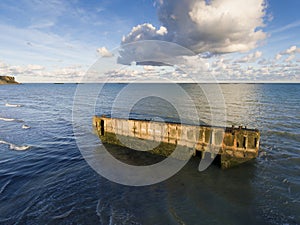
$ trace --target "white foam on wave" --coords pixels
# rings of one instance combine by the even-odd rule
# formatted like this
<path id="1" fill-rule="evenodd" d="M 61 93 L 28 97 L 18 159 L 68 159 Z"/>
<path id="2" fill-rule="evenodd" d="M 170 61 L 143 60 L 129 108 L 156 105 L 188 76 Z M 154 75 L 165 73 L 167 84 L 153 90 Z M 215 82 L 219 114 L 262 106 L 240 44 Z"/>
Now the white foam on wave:
<path id="1" fill-rule="evenodd" d="M 14 121 L 16 120 L 11 118 L 6 118 L 0 117 L 0 120 L 9 122 Z"/>
<path id="2" fill-rule="evenodd" d="M 21 107 L 21 105 L 19 104 L 12 104 L 6 103 L 5 106 L 8 107 Z"/>
<path id="3" fill-rule="evenodd" d="M 30 148 L 30 146 L 24 146 L 26 145 L 22 146 L 17 146 L 13 144 L 10 144 L 10 149 L 20 151 L 24 151 Z"/>
<path id="4" fill-rule="evenodd" d="M 22 124 L 22 129 L 30 129 L 31 127 L 25 124 L 23 126 Z"/>
<path id="5" fill-rule="evenodd" d="M 11 150 L 22 151 L 24 151 L 30 148 L 31 147 L 26 145 L 22 146 L 18 146 L 12 143 L 7 142 L 2 140 L 0 140 L 0 144 L 4 144 L 9 145 Z"/>
<path id="6" fill-rule="evenodd" d="M 22 120 L 10 118 L 0 117 L 0 121 L 12 122 L 16 121 L 14 122 L 25 122 Z"/>
<path id="7" fill-rule="evenodd" d="M 62 214 L 57 216 L 53 216 L 52 219 L 62 219 L 68 217 L 73 211 L 73 209 L 74 211 L 73 206 L 70 210 Z"/>

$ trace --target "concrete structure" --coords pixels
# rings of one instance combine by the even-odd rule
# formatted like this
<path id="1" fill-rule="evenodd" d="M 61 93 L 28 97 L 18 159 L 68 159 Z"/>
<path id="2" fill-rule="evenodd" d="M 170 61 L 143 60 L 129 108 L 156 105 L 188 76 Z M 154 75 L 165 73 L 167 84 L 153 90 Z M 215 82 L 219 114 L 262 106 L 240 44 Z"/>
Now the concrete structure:
<path id="1" fill-rule="evenodd" d="M 102 142 L 112 144 L 123 146 L 138 150 L 147 151 L 165 156 L 170 156 L 176 147 L 182 147 L 182 154 L 187 148 L 193 156 L 200 152 L 202 157 L 219 155 L 221 167 L 228 168 L 250 160 L 257 157 L 259 148 L 260 134 L 258 130 L 239 127 L 216 127 L 200 125 L 198 126 L 182 124 L 157 122 L 153 121 L 111 118 L 94 116 L 93 121 L 93 125 Z M 177 158 L 186 158 L 186 154 L 171 155 Z"/>

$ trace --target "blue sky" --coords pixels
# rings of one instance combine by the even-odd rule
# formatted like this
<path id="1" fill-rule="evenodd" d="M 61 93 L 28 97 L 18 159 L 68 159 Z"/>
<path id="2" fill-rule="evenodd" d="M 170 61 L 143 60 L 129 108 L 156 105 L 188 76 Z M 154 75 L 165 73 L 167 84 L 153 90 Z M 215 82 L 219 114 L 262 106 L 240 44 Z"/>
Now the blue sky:
<path id="1" fill-rule="evenodd" d="M 243 2 L 244 6 L 236 0 L 213 0 L 209 1 L 193 0 L 160 0 L 156 1 L 146 0 L 125 1 L 121 0 L 57 1 L 24 0 L 16 1 L 2 0 L 0 4 L 0 75 L 13 75 L 22 82 L 53 82 L 57 81 L 76 82 L 83 76 L 88 68 L 103 54 L 102 49 L 109 51 L 123 44 L 135 41 L 152 39 L 175 42 L 188 48 L 200 55 L 204 52 L 212 52 L 212 57 L 206 59 L 209 71 L 215 75 L 219 80 L 273 81 L 300 82 L 299 56 L 300 52 L 300 18 L 299 13 L 300 1 L 296 0 L 283 1 L 279 0 L 269 0 L 263 8 L 259 6 L 264 0 L 254 0 Z M 214 24 L 219 18 L 223 18 L 222 23 Z M 244 27 L 248 28 L 254 32 L 244 32 Z M 227 45 L 224 41 L 228 39 L 231 43 Z"/>

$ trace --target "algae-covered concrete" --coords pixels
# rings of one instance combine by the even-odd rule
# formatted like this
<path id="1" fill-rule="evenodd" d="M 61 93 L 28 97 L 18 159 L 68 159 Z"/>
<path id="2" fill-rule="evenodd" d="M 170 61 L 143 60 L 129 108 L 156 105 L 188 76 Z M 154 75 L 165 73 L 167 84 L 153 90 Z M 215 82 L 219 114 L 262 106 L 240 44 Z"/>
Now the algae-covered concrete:
<path id="1" fill-rule="evenodd" d="M 146 151 L 165 156 L 171 155 L 175 148 L 180 148 L 179 154 L 171 156 L 181 159 L 185 159 L 192 154 L 195 155 L 200 151 L 204 157 L 207 153 L 212 155 L 219 154 L 221 157 L 221 168 L 228 168 L 250 160 L 257 157 L 259 146 L 260 134 L 258 130 L 254 129 L 249 129 L 241 127 L 233 127 L 229 128 L 208 126 L 200 125 L 198 126 L 183 124 L 140 120 L 111 118 L 94 116 L 93 121 L 93 125 L 102 142 L 112 144 L 123 146 L 138 150 Z"/>

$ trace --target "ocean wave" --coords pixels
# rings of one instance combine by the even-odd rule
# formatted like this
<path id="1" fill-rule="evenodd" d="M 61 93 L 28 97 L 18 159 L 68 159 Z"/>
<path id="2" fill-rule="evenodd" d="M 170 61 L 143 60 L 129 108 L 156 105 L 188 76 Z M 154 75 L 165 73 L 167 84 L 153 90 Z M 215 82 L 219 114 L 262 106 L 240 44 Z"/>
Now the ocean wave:
<path id="1" fill-rule="evenodd" d="M 0 144 L 4 144 L 9 145 L 9 146 L 11 150 L 22 151 L 23 151 L 27 150 L 31 147 L 26 145 L 22 146 L 18 146 L 12 143 L 7 142 L 2 140 L 0 140 Z"/>
<path id="2" fill-rule="evenodd" d="M 298 133 L 296 129 L 294 132 L 286 131 L 276 131 L 272 130 L 267 132 L 270 134 L 268 135 L 272 136 L 276 136 L 280 138 L 292 139 L 293 140 L 298 141 L 299 139 L 299 131 Z"/>
<path id="3" fill-rule="evenodd" d="M 6 103 L 5 106 L 8 107 L 21 107 L 23 105 L 17 104 L 12 104 Z"/>

